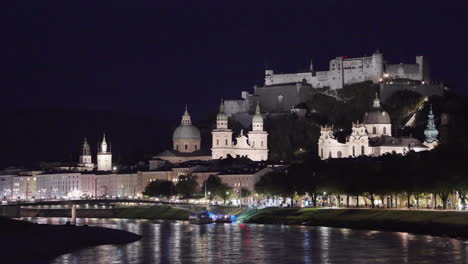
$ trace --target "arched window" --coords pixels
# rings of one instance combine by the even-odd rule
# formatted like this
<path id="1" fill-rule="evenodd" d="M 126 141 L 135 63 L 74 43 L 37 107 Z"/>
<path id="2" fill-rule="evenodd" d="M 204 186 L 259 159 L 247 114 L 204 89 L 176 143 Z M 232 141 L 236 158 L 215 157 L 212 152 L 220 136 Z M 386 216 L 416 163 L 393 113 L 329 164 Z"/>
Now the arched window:
<path id="1" fill-rule="evenodd" d="M 219 145 L 219 139 L 216 140 L 217 143 L 215 144 Z"/>
<path id="2" fill-rule="evenodd" d="M 332 154 L 330 150 L 329 154 L 329 158 L 332 158 Z"/>
<path id="3" fill-rule="evenodd" d="M 383 134 L 386 135 L 386 127 L 383 127 Z"/>
<path id="4" fill-rule="evenodd" d="M 179 150 L 179 145 L 177 143 L 176 147 L 176 150 Z"/>
<path id="5" fill-rule="evenodd" d="M 320 154 L 321 158 L 325 157 L 323 155 L 323 149 L 322 147 Z"/>
<path id="6" fill-rule="evenodd" d="M 226 138 L 225 143 L 226 147 L 228 144 L 228 140 Z"/>
<path id="7" fill-rule="evenodd" d="M 361 146 L 361 155 L 365 155 L 365 147 L 363 146 Z"/>
<path id="8" fill-rule="evenodd" d="M 186 143 L 185 145 L 185 150 L 189 149 L 188 148 L 188 145 Z"/>
<path id="9" fill-rule="evenodd" d="M 353 146 L 352 149 L 352 155 L 354 158 L 355 154 L 355 146 Z"/>
<path id="10" fill-rule="evenodd" d="M 196 144 L 194 146 L 195 150 L 199 149 L 198 148 Z"/>
<path id="11" fill-rule="evenodd" d="M 373 127 L 373 134 L 377 134 L 377 130 L 376 127 Z"/>
<path id="12" fill-rule="evenodd" d="M 340 151 L 337 152 L 337 157 L 340 158 L 342 158 L 342 152 Z"/>
<path id="13" fill-rule="evenodd" d="M 263 141 L 261 141 L 261 147 L 263 147 Z"/>

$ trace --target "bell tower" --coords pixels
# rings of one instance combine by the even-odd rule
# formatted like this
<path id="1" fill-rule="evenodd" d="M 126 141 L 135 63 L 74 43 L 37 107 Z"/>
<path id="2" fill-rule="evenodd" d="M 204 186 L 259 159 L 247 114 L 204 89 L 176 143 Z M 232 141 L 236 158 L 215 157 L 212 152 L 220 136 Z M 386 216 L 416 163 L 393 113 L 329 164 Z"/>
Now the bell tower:
<path id="1" fill-rule="evenodd" d="M 216 122 L 216 128 L 212 132 L 212 159 L 226 158 L 228 153 L 232 147 L 232 131 L 228 127 L 228 118 L 224 111 L 224 103 L 222 99 L 221 101 L 219 111 L 217 115 Z"/>
<path id="2" fill-rule="evenodd" d="M 92 162 L 92 158 L 89 143 L 88 145 L 87 140 L 85 137 L 83 142 L 82 149 L 79 161 L 80 165 L 91 168 L 95 166 L 94 165 Z"/>
<path id="3" fill-rule="evenodd" d="M 97 170 L 100 171 L 112 171 L 112 154 L 109 148 L 109 152 L 108 150 L 108 146 L 106 140 L 105 134 L 103 134 L 103 139 L 100 146 L 100 149 L 97 155 Z"/>
<path id="4" fill-rule="evenodd" d="M 248 155 L 249 158 L 254 161 L 262 161 L 268 159 L 268 141 L 267 143 L 268 134 L 263 128 L 263 118 L 260 111 L 260 107 L 257 101 L 256 109 L 255 113 L 252 119 L 252 130 L 248 134 L 248 141 L 250 146 L 253 150 L 251 154 Z"/>

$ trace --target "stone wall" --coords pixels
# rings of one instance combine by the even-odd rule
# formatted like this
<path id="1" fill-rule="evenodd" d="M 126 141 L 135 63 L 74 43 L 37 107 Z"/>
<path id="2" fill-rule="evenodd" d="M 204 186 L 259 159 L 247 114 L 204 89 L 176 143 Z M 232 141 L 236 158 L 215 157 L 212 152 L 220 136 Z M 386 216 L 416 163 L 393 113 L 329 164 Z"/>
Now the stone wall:
<path id="1" fill-rule="evenodd" d="M 259 101 L 262 112 L 267 112 L 271 113 L 280 112 L 289 112 L 293 107 L 302 102 L 307 98 L 307 94 L 314 88 L 309 84 L 298 83 L 296 84 L 289 84 L 269 86 L 257 87 L 255 93 Z"/>

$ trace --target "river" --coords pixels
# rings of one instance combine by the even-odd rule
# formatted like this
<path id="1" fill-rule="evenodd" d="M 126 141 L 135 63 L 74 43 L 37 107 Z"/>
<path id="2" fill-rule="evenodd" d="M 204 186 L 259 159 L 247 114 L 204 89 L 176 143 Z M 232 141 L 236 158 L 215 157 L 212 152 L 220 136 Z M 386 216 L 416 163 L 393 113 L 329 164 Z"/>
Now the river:
<path id="1" fill-rule="evenodd" d="M 105 219 L 89 218 L 76 220 L 79 225 L 85 224 L 126 230 L 145 236 L 140 241 L 125 245 L 107 245 L 84 249 L 60 256 L 50 263 L 57 264 L 65 263 L 74 264 L 83 263 L 116 264 L 147 263 L 273 263 L 379 263 L 468 263 L 468 241 L 404 233 L 354 230 L 340 228 L 293 226 L 241 224 L 226 224 L 192 225 L 187 222 L 117 219 Z M 39 223 L 64 224 L 67 218 L 25 218 Z"/>

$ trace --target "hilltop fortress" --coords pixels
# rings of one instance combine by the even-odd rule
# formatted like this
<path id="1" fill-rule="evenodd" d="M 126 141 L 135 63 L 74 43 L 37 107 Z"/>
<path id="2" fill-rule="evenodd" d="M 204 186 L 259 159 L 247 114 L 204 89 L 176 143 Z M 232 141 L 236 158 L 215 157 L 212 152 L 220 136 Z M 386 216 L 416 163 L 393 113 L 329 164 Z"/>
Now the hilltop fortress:
<path id="1" fill-rule="evenodd" d="M 296 73 L 282 74 L 275 74 L 273 70 L 265 70 L 265 85 L 268 86 L 279 84 L 305 82 L 311 85 L 315 88 L 329 87 L 331 89 L 341 89 L 344 85 L 367 81 L 371 81 L 377 83 L 385 78 L 402 78 L 427 82 L 431 81 L 430 80 L 427 60 L 422 56 L 416 56 L 416 64 L 386 64 L 382 54 L 378 51 L 371 56 L 355 58 L 350 58 L 346 56 L 334 58 L 329 62 L 329 71 L 315 71 L 312 62 L 311 62 L 309 71 Z"/>
<path id="2" fill-rule="evenodd" d="M 243 113 L 252 113 L 258 101 L 262 109 L 267 112 L 289 112 L 297 105 L 305 101 L 311 89 L 324 88 L 331 90 L 343 89 L 345 85 L 369 81 L 380 85 L 380 93 L 384 100 L 394 92 L 400 90 L 413 90 L 425 96 L 442 93 L 442 84 L 431 84 L 428 60 L 423 56 L 416 56 L 415 64 L 388 64 L 381 53 L 377 51 L 370 56 L 354 58 L 344 56 L 335 58 L 330 61 L 328 71 L 316 71 L 311 63 L 308 71 L 279 74 L 270 69 L 265 71 L 265 77 L 264 86 L 254 86 L 254 94 L 243 91 L 240 99 L 230 100 L 225 100 L 225 111 L 228 116 Z"/>

